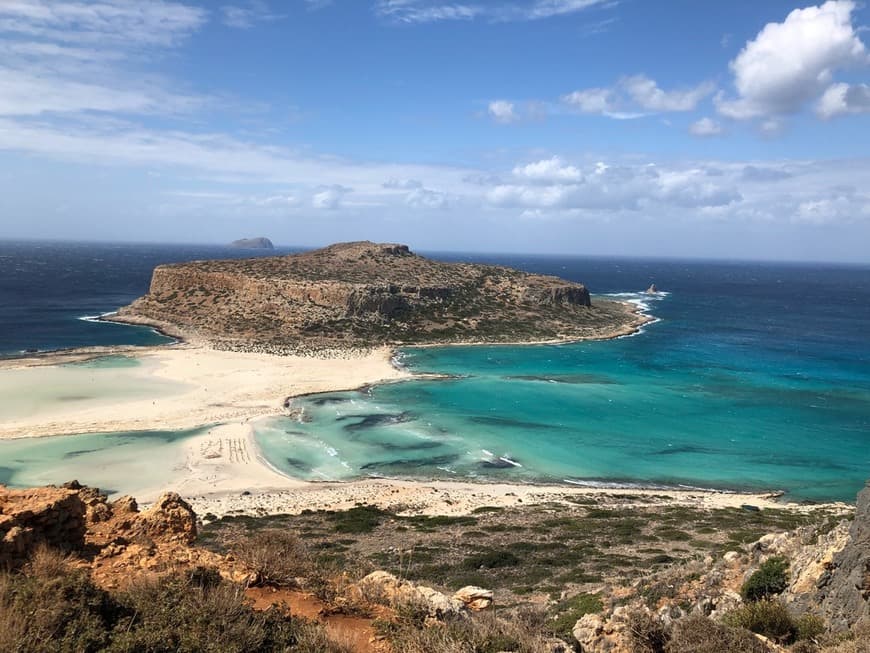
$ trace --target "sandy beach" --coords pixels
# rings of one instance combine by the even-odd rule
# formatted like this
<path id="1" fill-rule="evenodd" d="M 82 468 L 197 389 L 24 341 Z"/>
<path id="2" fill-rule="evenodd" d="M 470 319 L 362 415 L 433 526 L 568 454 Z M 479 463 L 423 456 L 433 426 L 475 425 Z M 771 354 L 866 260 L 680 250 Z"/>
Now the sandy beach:
<path id="1" fill-rule="evenodd" d="M 304 510 L 345 509 L 364 503 L 406 514 L 466 514 L 484 505 L 505 507 L 556 502 L 569 503 L 578 497 L 591 497 L 629 508 L 639 501 L 712 508 L 739 507 L 748 504 L 761 508 L 818 509 L 779 501 L 777 495 L 732 493 L 701 490 L 573 487 L 568 485 L 490 484 L 467 482 L 369 479 L 347 482 L 309 482 L 287 477 L 273 469 L 259 454 L 252 425 L 257 419 L 289 413 L 294 408 L 287 398 L 312 393 L 352 389 L 373 383 L 408 379 L 411 374 L 391 364 L 393 352 L 387 347 L 364 352 L 334 352 L 317 357 L 228 352 L 188 344 L 146 348 L 119 348 L 100 351 L 98 355 L 125 355 L 140 363 L 122 371 L 123 379 L 144 385 L 156 382 L 168 384 L 152 396 L 123 398 L 104 396 L 52 403 L 36 414 L 0 422 L 0 439 L 52 436 L 73 433 L 103 433 L 144 430 L 176 430 L 215 425 L 184 441 L 183 463 L 172 469 L 168 483 L 135 492 L 143 503 L 155 500 L 162 492 L 175 491 L 190 501 L 199 515 L 299 513 Z M 13 377 L 20 384 L 27 374 L 50 374 L 68 364 L 94 358 L 94 352 L 62 352 L 55 355 L 0 361 L 0 384 L 12 389 Z M 75 373 L 94 374 L 88 367 Z M 830 504 L 847 511 L 845 504 Z"/>
<path id="2" fill-rule="evenodd" d="M 174 345 L 165 347 L 108 349 L 101 355 L 120 354 L 134 358 L 140 365 L 114 374 L 110 379 L 142 386 L 143 392 L 117 395 L 110 384 L 108 391 L 88 393 L 87 386 L 105 373 L 101 370 L 84 369 L 78 371 L 81 381 L 74 395 L 65 394 L 56 401 L 47 401 L 26 415 L 16 414 L 0 416 L 0 438 L 38 437 L 64 434 L 151 430 L 179 430 L 220 423 L 241 423 L 254 418 L 285 413 L 284 402 L 289 397 L 311 393 L 354 389 L 371 383 L 406 379 L 409 374 L 392 365 L 390 348 L 378 348 L 367 351 L 329 352 L 321 356 L 289 356 L 223 351 L 191 345 Z M 30 376 L 35 376 L 32 385 L 51 384 L 53 372 L 68 373 L 70 368 L 56 365 L 82 360 L 83 354 L 64 352 L 56 355 L 0 361 L 0 393 L 13 404 L 15 393 L 28 386 Z"/>

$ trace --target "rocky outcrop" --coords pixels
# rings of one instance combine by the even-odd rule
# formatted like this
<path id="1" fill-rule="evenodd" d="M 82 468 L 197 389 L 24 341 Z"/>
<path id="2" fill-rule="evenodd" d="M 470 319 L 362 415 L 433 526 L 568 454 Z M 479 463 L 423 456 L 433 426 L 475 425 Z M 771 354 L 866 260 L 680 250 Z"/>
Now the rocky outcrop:
<path id="1" fill-rule="evenodd" d="M 274 249 L 274 245 L 268 238 L 262 237 L 258 237 L 254 238 L 246 238 L 233 241 L 230 245 L 232 247 L 246 249 Z"/>
<path id="2" fill-rule="evenodd" d="M 855 516 L 848 533 L 848 541 L 842 549 L 832 556 L 830 567 L 817 582 L 818 589 L 815 598 L 833 630 L 844 630 L 861 621 L 870 621 L 870 481 L 864 488 L 858 495 Z"/>
<path id="3" fill-rule="evenodd" d="M 29 554 L 41 544 L 64 550 L 81 550 L 85 543 L 87 507 L 76 490 L 63 488 L 40 488 L 13 490 L 0 486 L 0 567 L 16 567 L 26 560 Z"/>
<path id="4" fill-rule="evenodd" d="M 426 586 L 418 585 L 383 571 L 375 571 L 360 580 L 358 586 L 361 592 L 370 600 L 394 607 L 400 605 L 422 606 L 427 612 L 430 620 L 439 621 L 465 615 L 470 610 L 477 611 L 485 609 L 492 604 L 493 592 L 470 585 L 459 590 L 451 597 Z"/>
<path id="5" fill-rule="evenodd" d="M 343 243 L 319 250 L 287 256 L 197 262 L 160 266 L 154 270 L 148 294 L 118 312 L 117 321 L 147 324 L 223 348 L 252 350 L 264 345 L 292 348 L 450 342 L 485 342 L 570 339 L 620 336 L 645 320 L 626 305 L 606 300 L 591 301 L 587 287 L 549 276 L 526 273 L 504 267 L 440 262 L 415 255 L 403 244 Z"/>

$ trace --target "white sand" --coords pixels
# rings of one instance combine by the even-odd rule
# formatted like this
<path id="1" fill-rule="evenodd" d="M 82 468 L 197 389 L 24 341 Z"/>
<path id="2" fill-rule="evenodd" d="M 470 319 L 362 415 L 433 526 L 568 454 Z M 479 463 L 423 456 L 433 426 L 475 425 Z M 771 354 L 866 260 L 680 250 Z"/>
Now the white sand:
<path id="1" fill-rule="evenodd" d="M 365 352 L 344 352 L 333 357 L 283 356 L 222 351 L 192 346 L 175 346 L 125 350 L 124 355 L 132 355 L 143 363 L 139 367 L 109 370 L 81 369 L 82 383 L 95 375 L 108 374 L 147 381 L 166 381 L 174 391 L 170 393 L 144 390 L 137 396 L 108 396 L 91 400 L 55 402 L 25 416 L 15 416 L 0 423 L 0 438 L 48 436 L 52 435 L 143 430 L 177 430 L 228 422 L 241 423 L 251 418 L 281 414 L 286 397 L 310 393 L 353 389 L 369 383 L 405 378 L 409 375 L 390 363 L 391 349 L 380 348 Z M 46 357 L 4 362 L 0 372 L 14 371 L 20 378 L 29 373 L 46 374 Z M 69 382 L 67 373 L 63 382 Z"/>
<path id="2" fill-rule="evenodd" d="M 82 402 L 59 402 L 28 417 L 4 421 L 0 426 L 0 438 L 47 436 L 72 433 L 187 429 L 215 423 L 214 428 L 185 442 L 185 460 L 167 485 L 137 492 L 141 502 L 153 501 L 162 492 L 173 490 L 189 500 L 199 515 L 298 513 L 306 509 L 347 509 L 359 504 L 370 504 L 408 514 L 466 514 L 481 506 L 514 506 L 567 501 L 577 497 L 606 498 L 609 502 L 628 507 L 650 502 L 718 508 L 751 504 L 761 508 L 818 509 L 777 502 L 775 495 L 726 493 L 690 490 L 601 489 L 580 487 L 385 480 L 375 479 L 337 483 L 313 483 L 289 478 L 272 469 L 258 454 L 251 420 L 285 413 L 285 398 L 310 393 L 352 389 L 375 382 L 408 378 L 408 373 L 392 366 L 388 347 L 365 353 L 338 353 L 331 357 L 286 356 L 218 351 L 190 345 L 179 346 L 107 350 L 102 355 L 120 351 L 143 362 L 139 367 L 110 370 L 112 374 L 132 375 L 144 381 L 167 381 L 176 392 L 146 398 L 113 396 Z M 80 358 L 81 354 L 64 353 L 51 357 L 0 362 L 0 373 L 41 369 Z M 849 511 L 845 504 L 832 504 L 839 510 Z M 94 374 L 94 368 L 84 368 L 83 373 Z"/>

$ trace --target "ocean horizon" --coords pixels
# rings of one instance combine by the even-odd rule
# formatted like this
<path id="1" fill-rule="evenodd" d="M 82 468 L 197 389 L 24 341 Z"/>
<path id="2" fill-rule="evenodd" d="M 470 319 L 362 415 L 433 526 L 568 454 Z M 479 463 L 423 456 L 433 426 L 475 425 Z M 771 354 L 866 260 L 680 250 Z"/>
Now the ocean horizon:
<path id="1" fill-rule="evenodd" d="M 448 377 L 374 386 L 357 391 L 296 398 L 307 419 L 271 418 L 256 423 L 256 437 L 264 459 L 286 475 L 312 480 L 343 480 L 368 477 L 431 478 L 485 481 L 782 491 L 795 500 L 851 500 L 870 473 L 870 315 L 870 265 L 844 264 L 441 253 L 430 256 L 510 266 L 586 283 L 594 295 L 631 300 L 656 319 L 636 335 L 620 339 L 556 345 L 462 346 L 399 349 L 399 361 L 410 370 Z M 149 329 L 98 322 L 94 317 L 114 310 L 146 292 L 154 265 L 199 259 L 288 253 L 299 249 L 281 248 L 265 252 L 208 246 L 0 241 L 0 354 L 100 345 L 153 345 L 171 341 Z M 139 456 L 175 445 L 186 436 L 131 434 L 106 438 L 104 448 L 94 448 L 95 436 L 70 436 L 88 441 L 88 448 L 72 447 L 68 438 L 0 443 L 0 482 L 23 484 L 34 478 L 59 483 L 78 470 L 83 483 L 95 461 L 110 471 L 99 482 L 112 484 L 113 455 Z M 663 292 L 653 296 L 643 292 L 654 282 Z"/>

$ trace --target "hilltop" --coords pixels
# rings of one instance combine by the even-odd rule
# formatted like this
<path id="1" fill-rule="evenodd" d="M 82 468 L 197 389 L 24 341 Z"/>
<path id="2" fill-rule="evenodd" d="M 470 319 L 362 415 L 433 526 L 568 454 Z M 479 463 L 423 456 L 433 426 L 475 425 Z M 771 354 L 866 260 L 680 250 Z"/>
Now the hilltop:
<path id="1" fill-rule="evenodd" d="M 415 254 L 405 245 L 352 242 L 294 255 L 235 260 L 213 260 L 158 266 L 154 271 L 149 293 L 118 312 L 118 321 L 154 325 L 169 333 L 231 349 L 285 349 L 370 346 L 374 344 L 429 344 L 471 342 L 524 342 L 605 338 L 630 333 L 646 320 L 626 304 L 596 298 L 594 305 L 586 286 L 546 275 L 532 274 L 501 266 L 439 262 Z"/>

